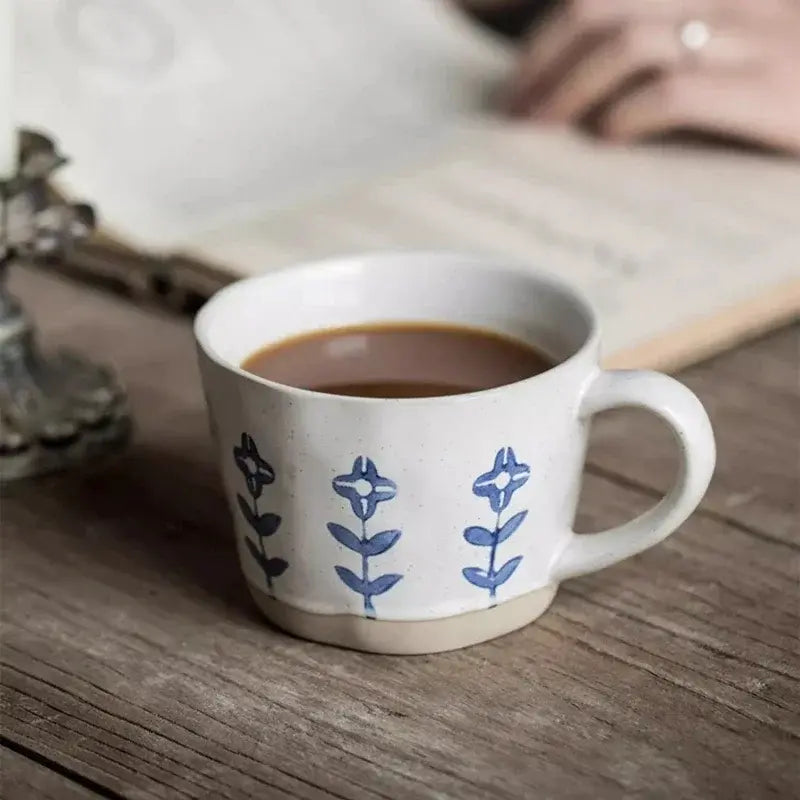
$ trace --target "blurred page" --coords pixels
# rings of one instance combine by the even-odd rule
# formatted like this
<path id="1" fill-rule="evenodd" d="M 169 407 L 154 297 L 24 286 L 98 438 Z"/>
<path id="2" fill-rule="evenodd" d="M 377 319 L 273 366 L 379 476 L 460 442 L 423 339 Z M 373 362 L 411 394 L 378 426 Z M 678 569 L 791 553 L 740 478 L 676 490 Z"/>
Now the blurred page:
<path id="1" fill-rule="evenodd" d="M 787 160 L 681 147 L 614 148 L 565 132 L 489 122 L 485 98 L 509 66 L 510 52 L 478 32 L 445 0 L 47 0 L 18 0 L 20 25 L 19 120 L 53 131 L 76 162 L 66 173 L 66 189 L 99 204 L 106 229 L 151 252 L 181 252 L 238 277 L 308 258 L 362 250 L 423 247 L 488 251 L 556 272 L 581 287 L 599 307 L 609 352 L 616 353 L 683 333 L 692 347 L 736 329 L 729 321 L 698 333 L 692 324 L 745 305 L 800 273 L 800 167 Z M 797 309 L 796 294 L 784 293 L 755 313 L 750 305 L 737 330 L 752 331 L 778 307 Z"/>
<path id="2" fill-rule="evenodd" d="M 445 156 L 337 196 L 334 202 L 323 202 L 199 238 L 191 252 L 241 275 L 255 273 L 312 257 L 359 251 L 418 247 L 490 252 L 558 273 L 584 290 L 599 308 L 609 353 L 619 353 L 678 330 L 693 321 L 748 302 L 766 291 L 800 278 L 800 164 L 783 159 L 673 146 L 622 148 L 599 144 L 567 131 L 546 131 L 524 125 L 479 127 L 464 132 L 459 147 L 452 146 Z"/>
<path id="3" fill-rule="evenodd" d="M 479 112 L 507 61 L 506 48 L 478 31 L 444 0 L 17 0 L 17 122 L 53 133 L 74 163 L 59 176 L 67 191 L 97 203 L 108 228 L 139 247 L 170 249 L 205 228 L 291 204 L 345 185 L 362 176 L 396 166 L 439 145 L 456 119 Z"/>

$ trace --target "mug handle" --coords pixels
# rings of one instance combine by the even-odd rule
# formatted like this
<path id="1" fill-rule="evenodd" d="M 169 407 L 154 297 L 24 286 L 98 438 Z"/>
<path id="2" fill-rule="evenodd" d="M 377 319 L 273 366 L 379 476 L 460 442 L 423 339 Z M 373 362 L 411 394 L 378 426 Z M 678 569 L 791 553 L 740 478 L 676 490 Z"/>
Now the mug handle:
<path id="1" fill-rule="evenodd" d="M 697 397 L 685 386 L 664 374 L 648 371 L 617 370 L 598 373 L 585 389 L 578 414 L 583 420 L 601 411 L 619 407 L 640 407 L 653 412 L 666 421 L 671 428 L 681 449 L 682 461 L 676 482 L 667 495 L 655 506 L 632 521 L 599 533 L 587 535 L 572 533 L 568 543 L 551 567 L 551 579 L 555 582 L 602 569 L 641 552 L 660 542 L 676 530 L 698 506 L 705 493 L 714 470 L 716 451 L 714 436 L 707 413 Z"/>

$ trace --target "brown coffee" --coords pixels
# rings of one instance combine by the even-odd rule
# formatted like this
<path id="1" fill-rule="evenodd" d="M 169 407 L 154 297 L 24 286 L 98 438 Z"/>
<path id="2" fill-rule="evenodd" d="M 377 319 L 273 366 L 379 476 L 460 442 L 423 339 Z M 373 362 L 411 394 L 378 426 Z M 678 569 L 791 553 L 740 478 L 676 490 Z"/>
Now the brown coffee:
<path id="1" fill-rule="evenodd" d="M 430 323 L 386 323 L 324 330 L 298 336 L 264 347 L 244 360 L 242 368 L 254 374 L 282 384 L 338 395 L 380 398 L 420 398 L 461 394 L 501 386 L 534 376 L 552 367 L 553 363 L 527 344 L 501 335 L 481 330 Z"/>

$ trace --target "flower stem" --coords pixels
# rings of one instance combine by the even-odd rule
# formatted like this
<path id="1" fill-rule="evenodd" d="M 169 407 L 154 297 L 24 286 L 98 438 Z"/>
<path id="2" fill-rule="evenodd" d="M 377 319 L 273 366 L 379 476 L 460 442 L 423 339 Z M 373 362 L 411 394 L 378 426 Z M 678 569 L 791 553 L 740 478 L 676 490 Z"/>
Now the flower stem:
<path id="1" fill-rule="evenodd" d="M 487 574 L 490 578 L 493 578 L 495 574 L 495 562 L 498 543 L 498 539 L 500 528 L 500 510 L 497 513 L 496 521 L 490 553 L 490 559 Z M 496 586 L 492 585 L 490 589 L 490 597 L 493 601 L 496 596 Z M 495 602 L 492 602 L 491 606 L 495 606 Z"/>
<path id="2" fill-rule="evenodd" d="M 364 588 L 364 608 L 365 616 L 369 618 L 374 618 L 375 614 L 375 610 L 371 598 L 367 593 L 367 586 L 369 581 L 368 560 L 368 556 L 362 552 L 362 577 Z M 361 521 L 362 531 L 361 541 L 364 543 L 367 537 L 366 532 L 366 525 L 364 520 Z"/>
<path id="3" fill-rule="evenodd" d="M 262 568 L 265 574 L 268 588 L 272 592 L 272 579 L 268 571 L 267 564 L 267 556 L 264 545 L 262 535 L 257 529 L 256 532 L 260 551 L 262 555 Z M 259 515 L 258 511 L 257 499 L 253 498 L 253 508 L 254 516 L 257 520 Z"/>

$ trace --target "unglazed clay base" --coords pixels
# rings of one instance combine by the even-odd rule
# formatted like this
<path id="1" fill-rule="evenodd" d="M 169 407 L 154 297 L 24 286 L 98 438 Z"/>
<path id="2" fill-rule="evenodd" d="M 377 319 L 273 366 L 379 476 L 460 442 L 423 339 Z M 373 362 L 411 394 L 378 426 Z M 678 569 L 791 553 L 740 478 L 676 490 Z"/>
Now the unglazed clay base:
<path id="1" fill-rule="evenodd" d="M 518 629 L 537 619 L 550 606 L 558 585 L 552 584 L 491 608 L 435 620 L 401 621 L 374 620 L 352 615 L 326 615 L 307 612 L 274 599 L 248 582 L 248 586 L 257 605 L 270 621 L 279 627 L 299 637 L 347 648 L 377 653 L 405 655 L 441 652 L 461 648 L 497 637 Z"/>

